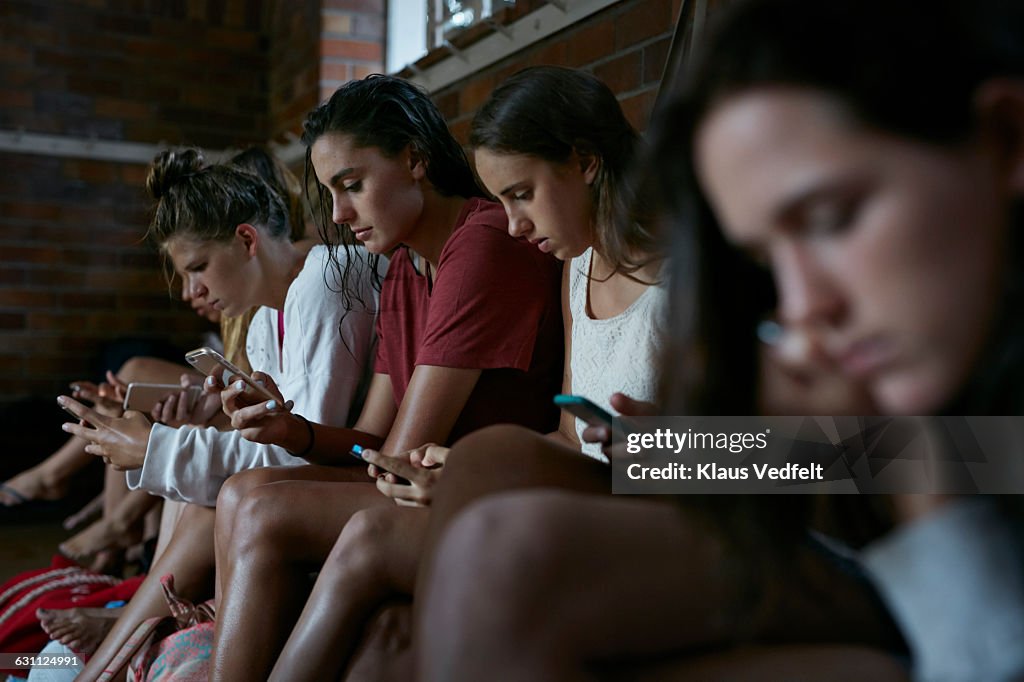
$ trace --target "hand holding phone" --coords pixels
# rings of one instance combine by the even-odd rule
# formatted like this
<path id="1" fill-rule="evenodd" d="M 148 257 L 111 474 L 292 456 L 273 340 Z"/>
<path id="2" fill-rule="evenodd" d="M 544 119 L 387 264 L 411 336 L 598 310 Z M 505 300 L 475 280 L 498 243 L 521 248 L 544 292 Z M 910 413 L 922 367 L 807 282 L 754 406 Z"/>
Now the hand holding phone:
<path id="1" fill-rule="evenodd" d="M 404 477 L 400 476 L 392 471 L 390 471 L 379 463 L 371 463 L 363 457 L 364 448 L 360 445 L 356 444 L 350 449 L 349 454 L 362 462 L 366 463 L 370 466 L 378 469 L 395 477 L 395 483 L 403 485 L 409 485 L 410 481 Z"/>
<path id="2" fill-rule="evenodd" d="M 367 472 L 376 477 L 376 486 L 379 491 L 395 500 L 396 504 L 404 506 L 429 506 L 432 500 L 434 487 L 443 474 L 443 466 L 448 453 L 448 448 L 429 443 L 398 455 L 386 456 L 375 450 L 360 448 L 359 454 L 354 454 L 373 466 Z M 388 475 L 377 474 L 381 470 Z"/>
<path id="3" fill-rule="evenodd" d="M 184 391 L 187 396 L 187 408 L 190 413 L 202 391 L 202 386 L 194 385 L 184 388 L 179 384 L 157 384 L 134 382 L 128 385 L 123 406 L 125 410 L 134 410 L 149 414 L 158 403 L 164 400 L 169 396 Z"/>
<path id="4" fill-rule="evenodd" d="M 228 385 L 232 376 L 236 376 L 267 400 L 276 400 L 275 396 L 269 391 L 255 382 L 250 376 L 225 358 L 215 350 L 205 347 L 188 352 L 185 357 L 187 362 L 205 375 L 214 376 L 221 381 L 224 386 Z"/>
<path id="5" fill-rule="evenodd" d="M 83 417 L 81 417 L 77 414 L 68 406 L 65 403 L 58 400 L 58 404 L 67 414 L 71 416 L 75 423 L 79 423 L 79 422 L 87 428 L 94 429 L 95 427 Z"/>

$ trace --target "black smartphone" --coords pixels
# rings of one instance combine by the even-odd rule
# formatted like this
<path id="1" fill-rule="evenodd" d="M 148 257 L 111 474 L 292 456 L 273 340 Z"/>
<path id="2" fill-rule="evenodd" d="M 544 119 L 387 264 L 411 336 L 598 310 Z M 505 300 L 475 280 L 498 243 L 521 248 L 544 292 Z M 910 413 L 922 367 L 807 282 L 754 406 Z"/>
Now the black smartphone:
<path id="1" fill-rule="evenodd" d="M 362 458 L 363 447 L 359 445 L 354 445 L 349 452 L 349 454 L 366 464 L 370 464 L 372 463 Z M 395 476 L 397 484 L 409 485 L 410 481 L 388 470 L 384 467 L 378 464 L 373 464 L 379 469 Z"/>
<path id="2" fill-rule="evenodd" d="M 77 415 L 68 407 L 62 404 L 57 403 L 63 410 L 70 415 L 75 423 L 81 423 L 88 428 L 95 428 L 92 424 Z"/>

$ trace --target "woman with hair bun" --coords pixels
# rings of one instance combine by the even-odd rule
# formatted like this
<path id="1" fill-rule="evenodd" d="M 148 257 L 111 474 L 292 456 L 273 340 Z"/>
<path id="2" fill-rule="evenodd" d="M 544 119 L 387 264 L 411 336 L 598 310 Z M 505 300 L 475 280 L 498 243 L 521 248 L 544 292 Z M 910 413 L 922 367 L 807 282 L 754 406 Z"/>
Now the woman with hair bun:
<path id="1" fill-rule="evenodd" d="M 293 401 L 292 410 L 312 421 L 343 426 L 357 409 L 357 395 L 373 347 L 376 294 L 366 276 L 357 290 L 360 305 L 344 306 L 325 274 L 331 261 L 326 247 L 317 245 L 306 250 L 290 240 L 294 228 L 283 198 L 260 177 L 230 165 L 207 164 L 196 150 L 166 151 L 155 160 L 146 184 L 157 205 L 149 233 L 185 279 L 187 289 L 226 315 L 239 315 L 255 306 L 260 307 L 248 330 L 246 348 L 254 379 L 284 387 Z M 92 442 L 86 449 L 127 472 L 129 486 L 187 504 L 148 577 L 83 672 L 82 680 L 95 677 L 144 618 L 167 613 L 159 577 L 173 572 L 177 591 L 186 598 L 206 598 L 213 572 L 214 508 L 221 485 L 228 476 L 245 469 L 275 465 L 297 468 L 307 460 L 281 446 L 251 442 L 238 431 L 155 425 L 136 412 L 119 419 L 107 418 L 63 395 L 58 401 L 95 428 L 80 424 L 66 424 L 64 429 Z M 366 273 L 365 251 L 353 249 L 343 254 L 341 264 Z"/>

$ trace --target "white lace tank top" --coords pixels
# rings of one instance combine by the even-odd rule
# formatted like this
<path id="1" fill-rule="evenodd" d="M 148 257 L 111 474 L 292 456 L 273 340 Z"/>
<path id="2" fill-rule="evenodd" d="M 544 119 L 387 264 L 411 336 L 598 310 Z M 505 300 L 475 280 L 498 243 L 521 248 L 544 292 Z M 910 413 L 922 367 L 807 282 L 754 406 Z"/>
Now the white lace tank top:
<path id="1" fill-rule="evenodd" d="M 667 281 L 648 287 L 625 311 L 609 319 L 593 319 L 587 314 L 588 280 L 593 252 L 592 247 L 569 263 L 569 306 L 572 317 L 571 344 L 571 369 L 572 393 L 583 396 L 614 413 L 609 403 L 610 395 L 621 392 L 634 399 L 653 402 L 656 398 L 658 366 L 667 307 Z M 606 462 L 598 444 L 584 443 L 581 435 L 587 424 L 577 417 L 576 429 L 584 454 Z"/>

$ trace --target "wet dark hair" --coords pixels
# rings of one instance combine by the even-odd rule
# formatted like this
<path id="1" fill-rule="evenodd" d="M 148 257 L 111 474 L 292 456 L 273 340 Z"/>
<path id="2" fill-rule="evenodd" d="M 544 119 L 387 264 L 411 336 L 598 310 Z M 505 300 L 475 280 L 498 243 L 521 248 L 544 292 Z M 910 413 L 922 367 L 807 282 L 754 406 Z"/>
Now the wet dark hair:
<path id="1" fill-rule="evenodd" d="M 356 287 L 349 285 L 364 275 L 360 270 L 342 266 L 335 251 L 340 245 L 347 250 L 357 244 L 349 229 L 333 224 L 330 195 L 316 180 L 311 158 L 312 145 L 325 134 L 338 133 L 350 136 L 356 146 L 377 148 L 385 157 L 394 158 L 408 147 L 424 161 L 426 168 L 426 176 L 436 191 L 443 196 L 482 197 L 487 196 L 477 182 L 464 151 L 449 130 L 443 116 L 424 91 L 400 78 L 375 74 L 347 83 L 307 116 L 301 140 L 306 146 L 305 187 L 322 240 L 330 246 L 332 263 L 338 271 L 343 292 L 354 292 Z M 371 254 L 369 261 L 375 288 L 380 288 L 377 264 L 379 257 Z"/>
<path id="2" fill-rule="evenodd" d="M 170 238 L 180 235 L 206 241 L 230 241 L 238 224 L 249 223 L 260 226 L 273 238 L 284 238 L 291 230 L 289 217 L 282 198 L 260 177 L 234 166 L 225 164 L 207 164 L 197 149 L 166 150 L 156 157 L 150 168 L 146 183 L 147 189 L 157 203 L 147 236 L 162 248 Z"/>
<path id="3" fill-rule="evenodd" d="M 642 214 L 642 206 L 635 194 L 635 185 L 626 179 L 640 138 L 624 115 L 615 95 L 602 81 L 582 71 L 556 66 L 538 66 L 519 71 L 493 91 L 472 120 L 470 147 L 506 154 L 524 154 L 558 164 L 566 163 L 574 152 L 593 155 L 599 160 L 599 170 L 591 189 L 596 216 L 595 227 L 598 250 L 618 271 L 633 272 L 657 257 L 661 246 L 648 226 L 648 217 Z M 636 252 L 647 260 L 633 260 Z"/>
<path id="4" fill-rule="evenodd" d="M 695 130 L 713 107 L 729 95 L 757 87 L 790 86 L 821 91 L 846 108 L 853 120 L 870 128 L 934 145 L 950 146 L 967 140 L 975 131 L 974 96 L 979 85 L 993 76 L 1024 76 L 1024 4 L 1002 0 L 936 0 L 925 8 L 913 0 L 739 0 L 716 16 L 708 39 L 652 125 L 650 174 L 659 187 L 664 209 L 672 225 L 673 319 L 668 355 L 681 371 L 663 382 L 663 402 L 672 413 L 753 414 L 756 408 L 758 366 L 755 327 L 775 303 L 771 277 L 753 267 L 727 243 L 699 185 L 693 165 Z M 1012 413 L 1024 405 L 1024 287 L 1022 239 L 1011 238 L 1006 303 L 992 351 L 986 355 L 985 366 L 946 410 L 964 413 Z"/>
<path id="5" fill-rule="evenodd" d="M 264 147 L 256 145 L 248 148 L 232 157 L 228 163 L 258 175 L 280 196 L 287 206 L 291 231 L 289 239 L 295 243 L 306 237 L 306 212 L 304 206 L 300 181 L 280 160 Z"/>

